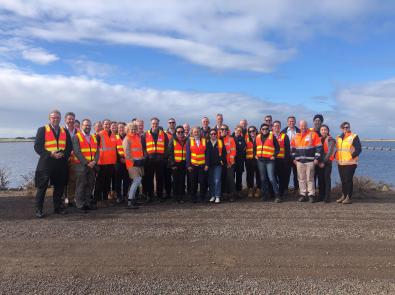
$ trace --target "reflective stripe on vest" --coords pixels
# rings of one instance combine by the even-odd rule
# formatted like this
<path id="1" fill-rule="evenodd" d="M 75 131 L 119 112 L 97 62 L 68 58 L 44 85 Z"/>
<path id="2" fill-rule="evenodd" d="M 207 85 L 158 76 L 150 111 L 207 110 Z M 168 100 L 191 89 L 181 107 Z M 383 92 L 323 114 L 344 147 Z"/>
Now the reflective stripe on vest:
<path id="1" fill-rule="evenodd" d="M 121 139 L 120 135 L 117 134 L 116 136 L 117 142 L 117 152 L 120 157 L 124 157 L 125 154 L 124 151 L 122 143 L 122 139 Z"/>
<path id="2" fill-rule="evenodd" d="M 94 135 L 90 135 L 90 143 L 88 143 L 88 142 L 83 134 L 79 132 L 78 131 L 75 135 L 77 138 L 79 142 L 80 150 L 85 159 L 89 162 L 93 161 L 96 153 L 97 151 L 97 140 L 95 136 Z M 75 163 L 80 163 L 80 160 L 74 154 L 73 156 L 73 160 L 71 160 Z"/>
<path id="3" fill-rule="evenodd" d="M 246 159 L 253 159 L 253 146 L 254 144 L 252 140 L 248 137 L 246 139 Z"/>
<path id="4" fill-rule="evenodd" d="M 275 149 L 273 141 L 273 135 L 274 134 L 270 133 L 267 138 L 266 137 L 264 144 L 261 139 L 261 134 L 258 135 L 256 139 L 257 152 L 256 154 L 258 158 L 270 158 L 274 155 L 275 151 Z"/>
<path id="5" fill-rule="evenodd" d="M 279 152 L 276 157 L 277 158 L 284 158 L 285 156 L 285 145 L 284 138 L 285 140 L 285 135 L 286 134 L 282 133 L 276 138 L 278 142 L 280 147 Z"/>
<path id="6" fill-rule="evenodd" d="M 173 139 L 174 153 L 174 158 L 176 163 L 178 163 L 186 160 L 186 144 L 184 143 L 183 147 L 177 140 Z"/>
<path id="7" fill-rule="evenodd" d="M 111 137 L 109 136 L 107 131 L 104 130 L 99 133 L 100 139 L 100 147 L 99 145 L 100 154 L 99 165 L 106 165 L 115 164 L 117 159 L 117 150 L 116 148 L 117 144 L 115 136 L 112 133 Z"/>
<path id="8" fill-rule="evenodd" d="M 139 134 L 128 134 L 127 136 L 131 154 L 131 157 L 134 159 L 132 160 L 127 158 L 129 158 L 129 154 L 128 156 L 127 154 L 125 162 L 127 168 L 129 168 L 133 167 L 133 160 L 135 160 L 142 160 L 144 157 L 141 140 L 141 138 Z"/>
<path id="9" fill-rule="evenodd" d="M 164 154 L 165 148 L 165 133 L 161 130 L 159 131 L 158 138 L 156 143 L 156 145 L 150 130 L 148 130 L 145 135 L 146 146 L 146 150 L 148 154 Z"/>
<path id="10" fill-rule="evenodd" d="M 352 154 L 355 150 L 354 146 L 352 145 L 353 141 L 357 135 L 352 133 L 347 136 L 347 138 L 345 135 L 343 140 L 339 135 L 337 138 L 337 144 L 336 161 L 337 159 L 339 165 L 349 165 L 358 164 L 358 157 L 354 158 L 353 160 L 352 155 Z"/>
<path id="11" fill-rule="evenodd" d="M 228 135 L 223 139 L 227 154 L 227 163 L 233 164 L 236 154 L 236 145 L 234 139 L 230 136 Z"/>
<path id="12" fill-rule="evenodd" d="M 197 146 L 194 138 L 190 138 L 190 144 L 191 160 L 191 164 L 195 166 L 200 166 L 205 164 L 205 156 L 206 144 L 206 140 L 205 138 L 201 138 L 199 147 Z"/>
<path id="13" fill-rule="evenodd" d="M 54 151 L 65 150 L 66 148 L 66 132 L 64 128 L 60 127 L 60 132 L 58 140 L 56 138 L 52 130 L 49 125 L 45 125 L 45 141 L 44 146 L 45 150 L 49 151 L 50 152 Z"/>

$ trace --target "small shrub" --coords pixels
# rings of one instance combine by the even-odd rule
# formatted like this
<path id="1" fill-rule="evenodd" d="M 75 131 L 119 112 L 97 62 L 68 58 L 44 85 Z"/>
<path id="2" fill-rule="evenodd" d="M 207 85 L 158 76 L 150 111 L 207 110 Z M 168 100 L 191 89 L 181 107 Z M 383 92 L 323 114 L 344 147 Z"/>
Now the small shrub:
<path id="1" fill-rule="evenodd" d="M 30 173 L 23 175 L 21 175 L 22 179 L 23 179 L 23 183 L 22 188 L 27 190 L 34 189 L 35 187 L 34 176 L 34 172 L 30 172 Z"/>
<path id="2" fill-rule="evenodd" d="M 384 183 L 380 181 L 378 182 L 369 177 L 363 176 L 355 176 L 353 180 L 353 187 L 354 195 L 360 195 L 364 196 L 372 193 L 373 192 L 381 192 L 390 191 L 392 187 L 388 184 Z M 336 193 L 341 193 L 341 183 L 337 183 L 333 188 L 332 191 Z"/>
<path id="3" fill-rule="evenodd" d="M 4 168 L 0 168 L 0 190 L 7 190 L 10 182 L 10 173 L 8 169 Z"/>

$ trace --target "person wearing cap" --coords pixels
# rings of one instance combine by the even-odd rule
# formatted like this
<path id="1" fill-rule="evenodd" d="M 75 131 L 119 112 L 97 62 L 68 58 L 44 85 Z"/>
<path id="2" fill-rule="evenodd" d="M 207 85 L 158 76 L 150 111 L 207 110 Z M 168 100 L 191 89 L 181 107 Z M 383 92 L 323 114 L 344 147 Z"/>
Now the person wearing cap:
<path id="1" fill-rule="evenodd" d="M 309 131 L 315 131 L 321 138 L 320 128 L 321 130 L 321 125 L 323 124 L 324 120 L 323 115 L 321 114 L 316 114 L 313 118 L 313 127 L 309 129 L 311 130 Z"/>
<path id="2" fill-rule="evenodd" d="M 321 141 L 323 148 L 323 154 L 320 160 L 317 168 L 318 172 L 319 180 L 319 196 L 321 201 L 328 203 L 330 202 L 331 184 L 332 160 L 333 162 L 334 157 L 336 142 L 330 135 L 330 128 L 326 125 L 322 124 L 321 127 L 320 132 L 322 136 Z"/>
<path id="3" fill-rule="evenodd" d="M 220 139 L 222 139 L 226 149 L 226 165 L 223 166 L 222 177 L 222 187 L 223 195 L 226 194 L 229 196 L 229 201 L 234 202 L 236 198 L 235 193 L 235 182 L 234 175 L 235 167 L 236 147 L 235 140 L 230 134 L 228 125 L 222 124 L 220 131 L 221 134 Z"/>
<path id="4" fill-rule="evenodd" d="M 254 155 L 254 147 L 257 135 L 257 130 L 255 126 L 248 126 L 248 135 L 246 138 L 246 158 L 245 162 L 246 172 L 246 179 L 248 191 L 248 198 L 254 197 L 259 198 L 261 194 L 261 181 L 257 165 L 257 161 Z"/>
<path id="5" fill-rule="evenodd" d="M 287 134 L 288 138 L 290 143 L 296 134 L 300 132 L 300 130 L 296 125 L 296 120 L 295 116 L 290 115 L 287 119 L 287 127 L 286 127 L 280 132 Z M 294 192 L 297 193 L 299 189 L 299 186 L 297 174 L 297 170 L 296 166 L 293 162 L 292 158 L 290 156 L 289 160 L 289 164 L 287 167 L 287 190 L 288 190 L 291 177 L 291 171 L 293 175 Z"/>
<path id="6" fill-rule="evenodd" d="M 338 169 L 342 185 L 342 196 L 335 202 L 343 204 L 350 204 L 353 202 L 351 200 L 353 192 L 353 177 L 358 164 L 359 155 L 361 154 L 362 150 L 360 141 L 358 135 L 352 132 L 349 122 L 343 122 L 340 127 L 343 133 L 336 138 L 336 146 L 337 148 L 335 157 L 338 164 Z"/>

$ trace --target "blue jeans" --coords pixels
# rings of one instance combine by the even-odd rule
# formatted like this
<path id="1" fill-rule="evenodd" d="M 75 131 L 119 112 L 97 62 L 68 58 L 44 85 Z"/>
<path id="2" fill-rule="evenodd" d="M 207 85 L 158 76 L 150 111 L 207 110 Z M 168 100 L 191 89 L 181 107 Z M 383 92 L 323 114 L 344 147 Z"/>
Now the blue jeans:
<path id="1" fill-rule="evenodd" d="M 275 161 L 273 160 L 263 160 L 259 159 L 257 162 L 258 167 L 261 179 L 262 188 L 264 197 L 267 196 L 269 189 L 269 185 L 268 180 L 272 184 L 273 190 L 276 196 L 279 194 L 279 190 L 277 182 L 275 175 Z"/>
<path id="2" fill-rule="evenodd" d="M 210 197 L 220 197 L 221 195 L 221 179 L 222 167 L 220 166 L 212 166 L 211 168 L 210 166 L 208 171 L 209 177 L 209 189 Z"/>

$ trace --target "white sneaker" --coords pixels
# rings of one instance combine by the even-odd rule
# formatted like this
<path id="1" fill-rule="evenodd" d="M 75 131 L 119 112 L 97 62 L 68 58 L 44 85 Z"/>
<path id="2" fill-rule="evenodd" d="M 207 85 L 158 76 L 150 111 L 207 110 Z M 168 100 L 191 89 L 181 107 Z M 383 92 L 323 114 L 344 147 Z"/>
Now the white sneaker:
<path id="1" fill-rule="evenodd" d="M 215 198 L 215 203 L 218 203 L 216 204 L 220 203 L 220 198 L 218 197 Z"/>
<path id="2" fill-rule="evenodd" d="M 209 201 L 210 202 L 214 202 L 215 201 L 215 197 L 211 197 Z"/>

